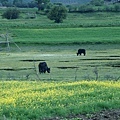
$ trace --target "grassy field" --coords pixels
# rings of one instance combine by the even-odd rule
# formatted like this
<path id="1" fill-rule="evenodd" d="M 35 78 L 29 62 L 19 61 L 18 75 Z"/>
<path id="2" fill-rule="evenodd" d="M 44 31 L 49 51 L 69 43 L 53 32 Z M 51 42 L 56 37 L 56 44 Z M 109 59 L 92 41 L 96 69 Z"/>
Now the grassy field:
<path id="1" fill-rule="evenodd" d="M 0 58 L 1 56 L 0 63 L 0 77 L 7 80 L 11 79 L 15 79 L 26 80 L 24 79 L 32 80 L 36 80 L 38 79 L 36 75 L 35 69 L 36 69 L 38 74 L 38 65 L 40 61 L 46 61 L 51 69 L 51 73 L 49 75 L 48 73 L 44 74 L 39 74 L 40 80 L 58 80 L 56 81 L 63 80 L 72 80 L 70 81 L 77 80 L 95 80 L 96 78 L 94 71 L 97 66 L 97 71 L 99 75 L 98 81 L 99 80 L 117 80 L 117 78 L 119 78 L 120 73 L 119 68 L 120 63 L 120 59 L 119 44 L 98 44 L 88 45 L 84 44 L 78 45 L 50 45 L 30 44 L 20 44 L 19 47 L 21 48 L 21 52 L 15 45 L 11 47 L 11 52 L 0 52 Z M 76 55 L 77 51 L 80 48 L 85 48 L 87 53 L 86 56 L 78 56 Z"/>
<path id="2" fill-rule="evenodd" d="M 47 18 L 46 15 L 37 14 L 35 19 L 28 19 L 27 17 L 27 13 L 34 14 L 35 14 L 36 11 L 32 10 L 28 11 L 23 10 L 22 12 L 21 10 L 20 18 L 15 20 L 10 20 L 2 19 L 2 16 L 1 16 L 0 17 L 0 24 L 1 28 L 0 29 L 9 28 L 9 29 L 18 28 L 24 28 L 28 29 L 28 28 L 32 29 L 36 28 L 34 29 L 51 28 L 65 28 L 88 27 L 119 27 L 120 25 L 120 20 L 119 22 L 120 16 L 119 12 L 103 12 L 85 13 L 68 13 L 67 17 L 64 21 L 64 22 L 59 24 L 55 23 Z M 0 15 L 2 15 L 3 12 L 1 9 L 0 14 Z"/>
<path id="3" fill-rule="evenodd" d="M 44 15 L 42 15 L 38 14 L 36 19 L 27 19 L 26 13 L 30 12 L 31 14 L 35 13 L 36 9 L 33 10 L 33 13 L 31 9 L 28 11 L 28 9 L 21 9 L 21 11 L 20 18 L 16 20 L 12 20 L 0 19 L 0 34 L 5 34 L 6 32 L 11 33 L 10 35 L 15 42 L 28 43 L 36 43 L 53 44 L 57 44 L 61 43 L 68 44 L 68 43 L 77 44 L 85 43 L 88 44 L 93 43 L 91 44 L 100 43 L 120 43 L 120 33 L 119 35 L 120 27 L 120 21 L 119 23 L 120 15 L 118 11 L 117 13 L 111 12 L 113 13 L 105 12 L 85 13 L 82 14 L 78 13 L 68 13 L 68 16 L 66 20 L 62 23 L 58 24 L 51 21 Z M 0 12 L 2 16 L 3 11 L 1 9 Z"/>
<path id="4" fill-rule="evenodd" d="M 120 27 L 94 27 L 92 28 L 63 28 L 45 29 L 13 29 L 9 31 L 10 35 L 11 38 L 8 40 L 11 40 L 17 43 L 23 43 L 30 44 L 28 43 L 36 44 L 34 43 L 45 44 L 102 44 L 111 43 L 115 44 L 116 43 L 120 43 L 120 37 L 119 30 L 120 32 Z M 5 41 L 5 38 L 1 38 L 0 40 L 3 41 Z M 0 33 L 5 34 L 6 34 L 6 31 Z"/>
<path id="5" fill-rule="evenodd" d="M 0 119 L 15 120 L 39 120 L 45 118 L 47 119 L 53 117 L 62 117 L 59 119 L 65 120 L 67 116 L 71 115 L 75 115 L 80 113 L 85 114 L 89 117 L 90 113 L 91 113 L 107 109 L 119 109 L 120 101 L 119 103 L 120 95 L 120 81 L 119 83 L 120 75 L 120 33 L 120 13 L 89 13 L 81 14 L 75 13 L 69 14 L 66 20 L 62 23 L 56 24 L 52 21 L 48 20 L 45 15 L 37 15 L 37 19 L 28 19 L 26 15 L 27 11 L 23 8 L 19 19 L 15 20 L 8 20 L 0 18 L 0 34 L 8 35 L 8 40 L 17 43 L 10 43 L 10 50 L 8 50 L 5 44 L 0 44 L 0 99 Z M 51 69 L 51 73 L 41 74 L 38 73 L 38 64 L 43 61 L 46 61 L 48 65 Z M 76 53 L 79 48 L 84 48 L 87 52 L 86 56 L 77 56 Z M 0 37 L 0 42 L 7 39 L 4 37 Z M 0 14 L 2 14 L 3 10 L 0 10 Z M 16 47 L 17 44 L 21 50 Z M 33 13 L 36 11 L 29 10 Z"/>
<path id="6" fill-rule="evenodd" d="M 43 118 L 47 118 L 45 119 L 48 120 L 48 118 L 53 118 L 57 117 L 62 119 L 60 120 L 67 120 L 64 118 L 70 115 L 73 115 L 82 113 L 87 114 L 88 118 L 90 117 L 90 113 L 91 113 L 105 109 L 111 109 L 120 108 L 120 91 L 120 82 L 107 81 L 101 82 L 95 81 L 87 82 L 89 81 L 63 82 L 40 82 L 26 81 L 22 82 L 16 81 L 1 81 L 0 84 L 0 92 L 1 90 L 0 99 L 0 119 L 15 120 L 31 120 L 43 120 Z"/>

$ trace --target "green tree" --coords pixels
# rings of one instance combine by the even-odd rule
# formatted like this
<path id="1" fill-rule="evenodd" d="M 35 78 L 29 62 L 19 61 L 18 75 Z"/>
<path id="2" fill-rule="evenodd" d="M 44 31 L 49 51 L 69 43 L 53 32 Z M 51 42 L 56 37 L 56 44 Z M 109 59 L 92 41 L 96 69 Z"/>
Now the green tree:
<path id="1" fill-rule="evenodd" d="M 0 0 L 1 3 L 6 2 L 8 2 L 8 0 Z"/>
<path id="2" fill-rule="evenodd" d="M 3 15 L 3 18 L 12 19 L 17 19 L 19 16 L 19 12 L 20 14 L 19 10 L 18 10 L 15 8 L 9 8 L 3 13 L 2 17 Z"/>
<path id="3" fill-rule="evenodd" d="M 23 0 L 13 0 L 13 5 L 15 5 L 17 7 L 22 7 L 23 3 Z"/>
<path id="4" fill-rule="evenodd" d="M 50 0 L 34 0 L 37 2 L 38 10 L 38 11 L 43 10 L 44 10 L 44 9 L 46 5 L 46 4 L 50 2 Z"/>
<path id="5" fill-rule="evenodd" d="M 113 1 L 111 0 L 105 0 L 103 1 L 109 2 Z"/>
<path id="6" fill-rule="evenodd" d="M 0 0 L 0 4 L 1 2 L 3 6 L 6 6 L 8 4 L 8 0 Z"/>
<path id="7" fill-rule="evenodd" d="M 57 6 L 55 6 L 52 8 L 51 9 L 49 12 L 47 16 L 50 20 L 55 20 L 55 23 L 59 23 L 63 22 L 63 19 L 66 19 L 67 15 L 67 10 L 65 6 L 61 5 Z"/>
<path id="8" fill-rule="evenodd" d="M 120 4 L 115 4 L 114 9 L 115 12 L 120 12 Z"/>
<path id="9" fill-rule="evenodd" d="M 90 4 L 97 6 L 102 6 L 104 4 L 104 0 L 91 0 Z"/>
<path id="10" fill-rule="evenodd" d="M 13 0 L 13 4 L 15 5 L 19 3 L 22 4 L 23 1 L 21 0 Z"/>

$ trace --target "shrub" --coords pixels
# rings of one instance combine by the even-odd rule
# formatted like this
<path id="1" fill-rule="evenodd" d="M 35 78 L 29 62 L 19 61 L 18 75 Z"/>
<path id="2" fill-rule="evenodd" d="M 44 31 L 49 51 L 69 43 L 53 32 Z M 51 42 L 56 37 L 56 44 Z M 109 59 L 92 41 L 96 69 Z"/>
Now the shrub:
<path id="1" fill-rule="evenodd" d="M 47 16 L 50 20 L 55 20 L 55 23 L 59 23 L 63 22 L 63 18 L 64 20 L 67 16 L 67 11 L 66 7 L 62 6 L 64 5 L 60 5 L 58 6 L 54 6 L 50 11 Z"/>
<path id="2" fill-rule="evenodd" d="M 91 5 L 83 5 L 79 7 L 78 12 L 84 13 L 87 12 L 94 12 L 95 11 L 93 6 Z"/>
<path id="3" fill-rule="evenodd" d="M 12 19 L 17 19 L 19 16 L 20 11 L 15 8 L 9 8 L 3 13 L 2 17 L 3 15 L 3 18 Z"/>

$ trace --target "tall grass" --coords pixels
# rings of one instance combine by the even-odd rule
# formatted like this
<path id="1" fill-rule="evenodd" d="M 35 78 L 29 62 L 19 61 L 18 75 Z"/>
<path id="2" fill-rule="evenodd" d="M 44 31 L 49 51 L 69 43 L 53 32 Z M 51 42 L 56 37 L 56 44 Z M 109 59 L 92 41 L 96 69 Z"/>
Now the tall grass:
<path id="1" fill-rule="evenodd" d="M 88 81 L 74 82 L 32 82 L 23 81 L 25 82 L 15 81 L 1 81 L 0 84 L 0 92 L 1 90 L 0 99 L 0 112 L 1 120 L 3 116 L 11 120 L 15 120 L 17 119 L 21 120 L 26 119 L 24 120 L 32 119 L 39 120 L 44 118 L 59 117 L 65 117 L 70 115 L 71 114 L 76 115 L 74 114 L 83 113 L 91 113 L 105 109 L 120 108 L 120 100 L 119 102 L 120 96 L 120 82 L 110 82 L 106 81 L 102 82 L 93 81 L 89 82 Z"/>

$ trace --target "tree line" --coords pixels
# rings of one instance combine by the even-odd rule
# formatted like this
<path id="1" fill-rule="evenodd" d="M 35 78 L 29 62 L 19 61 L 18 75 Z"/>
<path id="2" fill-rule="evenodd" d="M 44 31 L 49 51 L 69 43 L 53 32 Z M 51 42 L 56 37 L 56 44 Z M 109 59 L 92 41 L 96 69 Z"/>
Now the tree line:
<path id="1" fill-rule="evenodd" d="M 110 3 L 116 4 L 114 3 L 120 3 L 120 0 L 0 0 L 0 4 L 1 6 L 12 7 L 14 6 L 23 8 L 27 7 L 28 9 L 28 7 L 32 8 L 34 7 L 38 7 L 39 9 L 40 10 L 45 8 L 47 4 L 54 3 L 62 3 L 64 5 L 73 6 L 86 4 L 91 5 L 99 6 Z"/>
<path id="2" fill-rule="evenodd" d="M 84 13 L 89 12 L 96 12 L 101 11 L 99 12 L 107 11 L 112 12 L 110 11 L 115 12 L 120 12 L 120 0 L 115 0 L 114 2 L 110 0 L 91 0 L 90 2 L 83 5 L 77 4 L 79 5 L 64 5 L 61 3 L 56 3 L 54 4 L 50 3 L 50 0 L 34 0 L 34 4 L 35 2 L 37 9 L 38 7 L 38 12 L 37 10 L 36 14 L 39 14 L 39 12 L 43 11 L 47 16 L 50 20 L 54 20 L 56 23 L 60 23 L 63 22 L 63 18 L 64 20 L 67 16 L 67 13 L 70 12 Z M 20 12 L 17 8 L 18 6 L 13 7 L 15 8 L 9 8 L 2 14 L 3 18 L 12 19 L 17 19 L 19 16 Z M 22 4 L 22 0 L 13 0 L 13 3 L 17 2 L 21 2 Z M 9 0 L 0 0 L 0 2 L 7 1 Z"/>
<path id="3" fill-rule="evenodd" d="M 69 12 L 78 12 L 82 13 L 89 12 L 105 12 L 103 11 L 110 12 L 120 12 L 120 0 L 113 0 L 115 1 L 109 0 L 92 0 L 88 3 L 83 5 L 70 5 L 68 6 L 69 10 Z"/>

